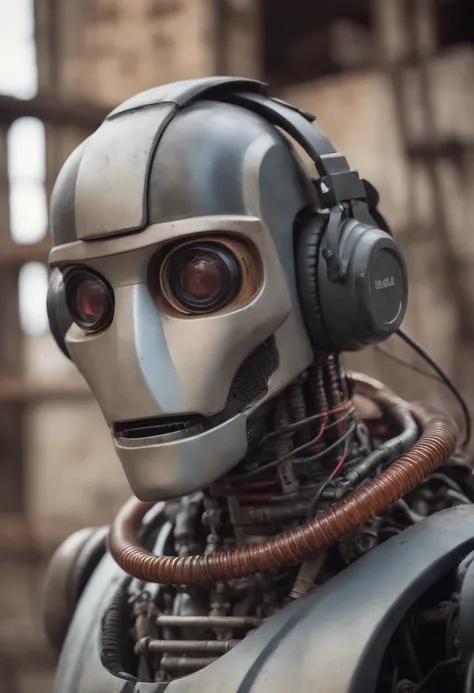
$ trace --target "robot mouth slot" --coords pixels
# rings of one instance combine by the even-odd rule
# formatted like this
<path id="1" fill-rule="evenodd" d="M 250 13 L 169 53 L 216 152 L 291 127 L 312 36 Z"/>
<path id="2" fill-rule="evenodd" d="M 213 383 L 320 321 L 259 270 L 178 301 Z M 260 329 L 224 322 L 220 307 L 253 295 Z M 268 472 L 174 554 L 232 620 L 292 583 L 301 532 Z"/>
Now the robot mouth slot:
<path id="1" fill-rule="evenodd" d="M 189 414 L 182 416 L 178 416 L 154 417 L 132 421 L 118 422 L 114 424 L 114 434 L 119 437 L 129 439 L 138 439 L 142 438 L 168 436 L 173 433 L 173 437 L 185 437 L 186 435 L 195 434 L 205 429 L 206 418 L 197 414 Z"/>

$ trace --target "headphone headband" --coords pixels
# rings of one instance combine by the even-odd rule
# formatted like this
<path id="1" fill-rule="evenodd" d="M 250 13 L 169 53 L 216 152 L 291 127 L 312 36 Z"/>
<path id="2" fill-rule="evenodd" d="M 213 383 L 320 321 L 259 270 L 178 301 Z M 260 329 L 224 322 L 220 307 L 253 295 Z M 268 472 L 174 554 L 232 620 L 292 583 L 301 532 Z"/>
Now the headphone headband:
<path id="1" fill-rule="evenodd" d="M 337 151 L 315 122 L 313 117 L 279 99 L 274 99 L 258 93 L 246 92 L 225 93 L 223 101 L 245 107 L 260 115 L 272 124 L 285 130 L 305 151 L 314 163 L 320 177 L 314 182 L 322 208 L 328 208 L 341 203 L 354 200 L 366 200 L 366 193 L 364 185 L 357 172 L 351 170 L 345 157 Z"/>
<path id="2" fill-rule="evenodd" d="M 281 100 L 268 96 L 268 88 L 266 84 L 256 80 L 227 77 L 209 77 L 192 80 L 187 80 L 153 88 L 131 98 L 113 110 L 108 119 L 117 118 L 131 111 L 139 110 L 161 104 L 173 104 L 175 109 L 168 123 L 179 110 L 185 108 L 200 99 L 205 99 L 236 104 L 248 109 L 264 117 L 270 123 L 285 130 L 303 148 L 314 163 L 320 177 L 314 183 L 322 208 L 331 208 L 344 202 L 355 201 L 366 201 L 366 190 L 357 172 L 351 170 L 345 157 L 335 149 L 331 142 L 314 122 L 315 117 Z"/>
<path id="3" fill-rule="evenodd" d="M 179 110 L 185 108 L 200 99 L 215 100 L 239 105 L 260 115 L 275 126 L 282 128 L 303 148 L 314 163 L 319 177 L 314 183 L 322 208 L 330 208 L 340 203 L 357 200 L 366 201 L 366 192 L 364 186 L 356 171 L 351 170 L 345 157 L 339 153 L 314 121 L 315 117 L 281 100 L 268 96 L 268 88 L 265 83 L 255 80 L 227 77 L 209 77 L 200 79 L 182 81 L 150 89 L 133 97 L 119 106 L 109 115 L 108 119 L 116 118 L 132 111 L 139 110 L 161 104 L 172 104 L 176 107 L 169 122 Z"/>

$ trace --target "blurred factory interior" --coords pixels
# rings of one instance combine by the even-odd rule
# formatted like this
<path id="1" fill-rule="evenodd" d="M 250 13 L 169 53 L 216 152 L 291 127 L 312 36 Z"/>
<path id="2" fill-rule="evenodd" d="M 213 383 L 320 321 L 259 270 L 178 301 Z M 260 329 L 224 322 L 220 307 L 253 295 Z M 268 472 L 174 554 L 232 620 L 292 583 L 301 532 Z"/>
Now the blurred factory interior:
<path id="1" fill-rule="evenodd" d="M 48 335 L 45 302 L 49 243 L 47 205 L 55 177 L 69 152 L 99 125 L 105 113 L 124 98 L 157 84 L 215 73 L 258 77 L 270 84 L 273 93 L 317 114 L 321 126 L 358 171 L 380 189 L 382 210 L 390 221 L 408 260 L 412 292 L 405 327 L 446 370 L 474 409 L 474 235 L 471 228 L 474 215 L 474 31 L 469 0 L 291 0 L 13 0 L 0 0 L 0 491 L 0 690 L 12 693 L 49 693 L 54 665 L 41 631 L 39 602 L 42 571 L 51 552 L 65 536 L 81 526 L 106 524 L 128 493 L 121 468 L 115 459 L 105 425 L 83 382 Z M 394 339 L 382 350 L 373 348 L 347 361 L 382 379 L 408 398 L 434 398 L 459 415 L 451 396 L 437 382 L 394 363 L 386 351 L 419 367 L 423 365 Z"/>

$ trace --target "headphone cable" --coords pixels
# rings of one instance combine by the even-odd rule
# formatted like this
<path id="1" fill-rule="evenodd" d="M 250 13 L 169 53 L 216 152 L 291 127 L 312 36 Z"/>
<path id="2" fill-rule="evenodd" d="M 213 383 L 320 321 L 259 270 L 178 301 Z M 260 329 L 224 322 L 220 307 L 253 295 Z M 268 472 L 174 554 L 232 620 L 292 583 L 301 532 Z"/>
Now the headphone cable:
<path id="1" fill-rule="evenodd" d="M 422 358 L 439 377 L 447 388 L 449 389 L 458 402 L 462 410 L 465 422 L 465 434 L 462 446 L 466 447 L 470 441 L 471 435 L 471 418 L 468 407 L 464 398 L 451 380 L 422 347 L 422 346 L 415 341 L 400 328 L 395 332 L 404 342 Z"/>
<path id="2" fill-rule="evenodd" d="M 429 379 L 442 384 L 444 387 L 445 383 L 441 378 L 435 374 L 417 366 L 414 364 L 396 355 L 390 350 L 380 345 L 373 345 L 374 350 L 380 353 L 385 357 L 403 367 L 413 371 Z"/>

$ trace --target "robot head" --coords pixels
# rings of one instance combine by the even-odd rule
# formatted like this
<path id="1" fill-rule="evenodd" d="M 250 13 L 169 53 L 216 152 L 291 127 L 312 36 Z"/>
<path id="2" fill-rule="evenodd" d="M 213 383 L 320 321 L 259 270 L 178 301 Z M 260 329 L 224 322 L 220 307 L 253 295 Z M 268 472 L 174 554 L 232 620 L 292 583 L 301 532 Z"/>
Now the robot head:
<path id="1" fill-rule="evenodd" d="M 315 352 L 331 353 L 358 349 L 390 337 L 402 321 L 408 296 L 405 264 L 390 234 L 378 227 L 370 213 L 363 182 L 315 125 L 311 116 L 266 95 L 265 86 L 258 82 L 228 78 L 211 78 L 171 84 L 138 94 L 114 110 L 94 134 L 73 152 L 60 173 L 53 192 L 51 210 L 53 243 L 48 309 L 52 332 L 63 351 L 72 359 L 88 383 L 111 430 L 114 444 L 134 493 L 144 501 L 179 497 L 203 488 L 224 475 L 246 455 L 252 420 L 259 411 L 313 362 Z M 307 150 L 320 176 L 313 181 L 278 126 Z"/>

